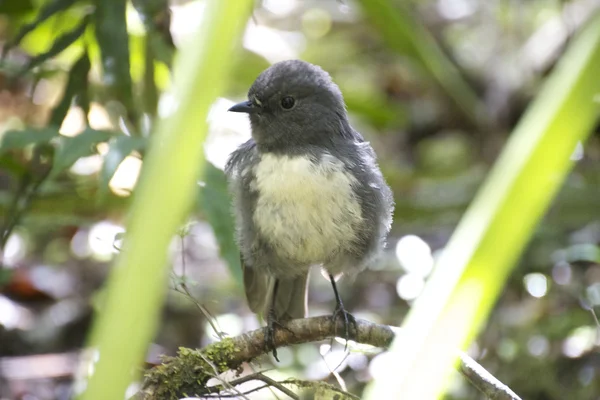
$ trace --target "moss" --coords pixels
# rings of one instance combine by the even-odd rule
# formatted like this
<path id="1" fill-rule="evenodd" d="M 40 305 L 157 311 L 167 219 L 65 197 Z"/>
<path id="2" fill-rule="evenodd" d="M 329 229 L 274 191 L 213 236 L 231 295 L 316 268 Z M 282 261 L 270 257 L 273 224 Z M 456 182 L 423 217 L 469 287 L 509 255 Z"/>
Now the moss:
<path id="1" fill-rule="evenodd" d="M 200 350 L 185 348 L 180 348 L 176 357 L 162 357 L 162 364 L 153 368 L 146 373 L 145 387 L 153 387 L 153 397 L 160 399 L 177 399 L 184 395 L 198 395 L 202 393 L 207 393 L 206 382 L 215 375 L 215 368 L 221 373 L 235 366 L 232 361 L 239 350 L 232 339 L 227 338 Z"/>

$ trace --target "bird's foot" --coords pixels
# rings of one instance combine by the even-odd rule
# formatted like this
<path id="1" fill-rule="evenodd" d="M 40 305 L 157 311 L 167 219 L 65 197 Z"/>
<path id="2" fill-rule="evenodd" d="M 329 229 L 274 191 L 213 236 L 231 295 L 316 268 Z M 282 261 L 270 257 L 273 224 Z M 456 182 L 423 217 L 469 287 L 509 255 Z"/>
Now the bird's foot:
<path id="1" fill-rule="evenodd" d="M 270 312 L 267 321 L 267 325 L 265 328 L 265 336 L 264 345 L 266 350 L 272 350 L 273 356 L 277 362 L 280 362 L 277 355 L 277 350 L 275 344 L 275 333 L 276 329 L 282 329 L 287 331 L 294 335 L 294 332 L 278 321 L 275 318 Z"/>
<path id="2" fill-rule="evenodd" d="M 350 326 L 352 325 L 355 333 L 358 332 L 358 328 L 356 319 L 351 313 L 346 310 L 340 301 L 336 306 L 332 316 L 332 321 L 336 326 L 335 330 L 337 331 L 337 323 L 338 317 L 343 322 L 344 328 L 344 334 L 343 338 L 346 340 L 345 351 L 347 348 L 347 342 L 351 339 L 350 332 Z"/>

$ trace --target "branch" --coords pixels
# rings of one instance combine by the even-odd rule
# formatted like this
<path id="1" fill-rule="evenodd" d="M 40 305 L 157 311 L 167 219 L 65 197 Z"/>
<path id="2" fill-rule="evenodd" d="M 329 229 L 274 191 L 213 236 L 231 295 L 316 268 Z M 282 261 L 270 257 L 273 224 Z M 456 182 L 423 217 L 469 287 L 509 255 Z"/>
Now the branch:
<path id="1" fill-rule="evenodd" d="M 148 371 L 141 389 L 135 397 L 139 400 L 174 399 L 188 396 L 214 393 L 219 389 L 205 386 L 210 378 L 215 377 L 214 366 L 220 373 L 230 370 L 241 371 L 243 363 L 249 362 L 266 353 L 264 346 L 264 329 L 259 329 L 242 335 L 220 341 L 198 350 L 181 348 L 177 357 L 165 357 L 162 364 Z M 336 333 L 343 332 L 343 325 L 340 320 L 335 325 L 329 316 L 292 320 L 286 324 L 286 329 L 276 329 L 274 343 L 276 348 L 298 344 L 320 341 L 335 337 Z M 460 353 L 459 371 L 478 389 L 491 400 L 521 400 L 517 395 L 464 353 Z M 350 339 L 357 342 L 383 348 L 389 347 L 395 335 L 391 327 L 357 319 L 357 330 L 351 329 Z"/>

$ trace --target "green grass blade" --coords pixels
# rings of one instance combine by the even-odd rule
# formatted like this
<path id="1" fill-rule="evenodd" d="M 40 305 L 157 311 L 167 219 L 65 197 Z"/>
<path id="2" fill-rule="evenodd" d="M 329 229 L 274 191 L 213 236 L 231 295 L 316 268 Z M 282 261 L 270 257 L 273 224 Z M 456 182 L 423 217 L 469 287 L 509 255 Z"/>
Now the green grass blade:
<path id="1" fill-rule="evenodd" d="M 404 323 L 402 333 L 392 346 L 390 375 L 380 377 L 367 391 L 366 399 L 395 398 L 418 399 L 425 400 L 439 398 L 445 389 L 449 372 L 456 357 L 455 350 L 469 345 L 481 327 L 504 286 L 506 280 L 573 164 L 571 157 L 578 143 L 585 140 L 600 115 L 600 105 L 597 100 L 600 93 L 600 16 L 596 16 L 576 38 L 514 131 L 507 145 L 473 203 L 467 212 L 438 262 L 422 296 L 416 301 Z"/>
<path id="2" fill-rule="evenodd" d="M 167 285 L 167 248 L 174 234 L 193 204 L 199 173 L 204 162 L 203 143 L 207 130 L 206 118 L 210 105 L 223 90 L 231 62 L 233 45 L 239 37 L 251 10 L 251 0 L 207 0 L 200 32 L 181 51 L 175 67 L 175 95 L 179 106 L 169 118 L 160 122 L 145 160 L 140 182 L 134 196 L 123 247 L 108 281 L 106 301 L 94 324 L 91 339 L 91 357 L 84 369 L 90 373 L 85 384 L 86 390 L 80 397 L 87 400 L 124 399 L 126 386 L 137 376 L 149 342 L 155 334 Z"/>

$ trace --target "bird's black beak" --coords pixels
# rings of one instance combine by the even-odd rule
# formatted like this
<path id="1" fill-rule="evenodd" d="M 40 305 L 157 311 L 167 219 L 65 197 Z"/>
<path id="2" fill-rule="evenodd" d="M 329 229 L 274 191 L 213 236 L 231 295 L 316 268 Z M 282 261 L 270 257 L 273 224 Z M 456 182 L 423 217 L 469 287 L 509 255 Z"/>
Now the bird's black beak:
<path id="1" fill-rule="evenodd" d="M 228 111 L 233 112 L 238 112 L 247 113 L 249 114 L 254 113 L 258 111 L 258 107 L 257 107 L 250 101 L 246 101 L 234 105 L 228 109 Z"/>

